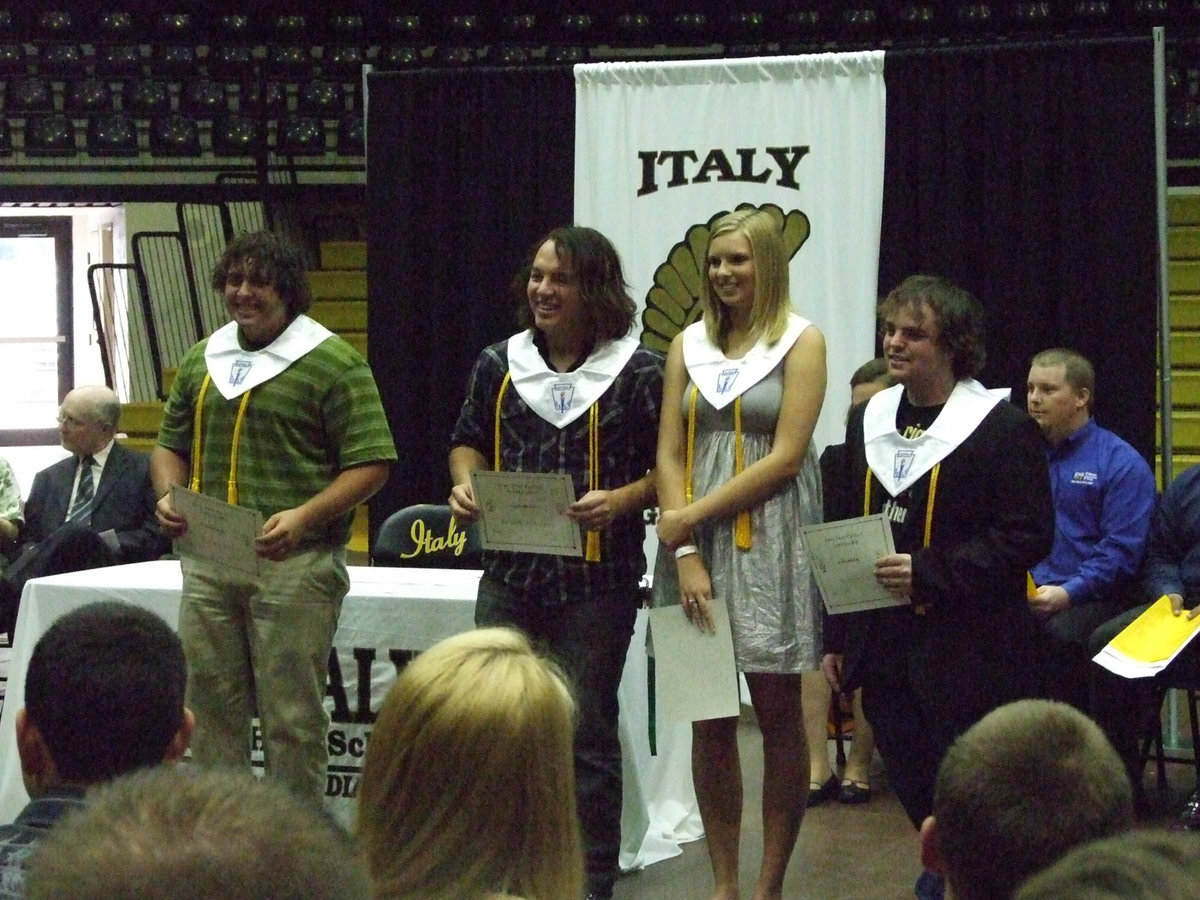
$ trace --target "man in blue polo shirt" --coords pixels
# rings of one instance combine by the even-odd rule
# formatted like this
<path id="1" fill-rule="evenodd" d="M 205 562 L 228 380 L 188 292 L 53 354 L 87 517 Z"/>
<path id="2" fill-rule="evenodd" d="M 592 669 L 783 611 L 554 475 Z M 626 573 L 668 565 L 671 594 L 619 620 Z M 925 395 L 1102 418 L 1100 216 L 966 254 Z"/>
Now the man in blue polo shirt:
<path id="1" fill-rule="evenodd" d="M 1045 434 L 1055 509 L 1055 538 L 1051 553 L 1030 571 L 1036 591 L 1029 599 L 1030 608 L 1043 620 L 1047 643 L 1043 688 L 1045 694 L 1088 712 L 1088 638 L 1096 627 L 1127 609 L 1137 600 L 1136 579 L 1142 561 L 1156 499 L 1155 478 L 1146 460 L 1128 443 L 1096 423 L 1091 414 L 1095 378 L 1092 364 L 1077 352 L 1061 348 L 1042 351 L 1034 357 L 1027 380 L 1027 409 Z"/>

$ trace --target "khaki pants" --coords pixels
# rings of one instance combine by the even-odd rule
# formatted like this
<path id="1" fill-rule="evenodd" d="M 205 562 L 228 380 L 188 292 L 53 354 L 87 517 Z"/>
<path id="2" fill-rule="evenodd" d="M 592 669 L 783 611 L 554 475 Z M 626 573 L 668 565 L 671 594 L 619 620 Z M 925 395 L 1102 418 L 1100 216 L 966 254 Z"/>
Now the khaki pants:
<path id="1" fill-rule="evenodd" d="M 324 706 L 328 661 L 343 599 L 349 588 L 344 549 L 317 548 L 299 551 L 278 562 L 264 560 L 257 582 L 236 581 L 227 568 L 196 560 L 182 560 L 183 588 L 179 628 L 188 663 L 187 703 L 197 718 L 191 745 L 194 760 L 201 765 L 248 767 L 250 759 L 250 722 L 256 711 L 261 723 L 266 774 L 287 784 L 295 793 L 321 801 L 325 788 L 328 718 Z"/>

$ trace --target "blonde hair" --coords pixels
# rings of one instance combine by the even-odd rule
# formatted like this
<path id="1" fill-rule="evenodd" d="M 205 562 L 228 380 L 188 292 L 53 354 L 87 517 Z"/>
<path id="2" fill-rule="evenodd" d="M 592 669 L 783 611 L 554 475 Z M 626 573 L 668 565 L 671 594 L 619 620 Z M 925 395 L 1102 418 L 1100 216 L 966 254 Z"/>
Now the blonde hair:
<path id="1" fill-rule="evenodd" d="M 706 332 L 711 343 L 725 350 L 731 325 L 728 310 L 714 294 L 707 272 L 709 252 L 713 239 L 728 233 L 740 233 L 746 237 L 751 249 L 755 278 L 755 290 L 750 322 L 751 332 L 773 344 L 781 337 L 786 329 L 790 312 L 789 261 L 783 242 L 780 226 L 767 211 L 746 207 L 722 216 L 711 227 L 703 261 L 704 276 L 701 280 L 701 294 Z"/>
<path id="2" fill-rule="evenodd" d="M 574 705 L 564 676 L 554 664 L 536 654 L 524 634 L 509 628 L 485 628 L 447 638 L 421 654 L 407 666 L 385 697 L 368 745 L 361 782 L 358 830 L 377 897 L 459 900 L 508 893 L 532 900 L 554 900 L 583 896 L 583 863 L 575 801 L 572 742 Z"/>

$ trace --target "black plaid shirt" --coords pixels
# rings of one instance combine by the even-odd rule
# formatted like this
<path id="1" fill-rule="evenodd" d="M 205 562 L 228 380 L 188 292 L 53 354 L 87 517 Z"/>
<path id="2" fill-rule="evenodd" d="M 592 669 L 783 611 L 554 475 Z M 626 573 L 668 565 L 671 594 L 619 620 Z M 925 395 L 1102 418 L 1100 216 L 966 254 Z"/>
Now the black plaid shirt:
<path id="1" fill-rule="evenodd" d="M 566 605 L 580 600 L 629 598 L 632 603 L 646 564 L 643 549 L 645 527 L 641 517 L 630 513 L 601 532 L 601 560 L 590 564 L 584 558 L 507 552 L 484 552 L 486 574 L 503 582 L 511 591 L 546 606 Z M 600 489 L 612 490 L 642 478 L 655 464 L 659 407 L 661 402 L 663 357 L 644 347 L 639 347 L 599 400 Z M 501 412 L 501 468 L 506 471 L 570 473 L 577 498 L 588 492 L 589 416 L 583 415 L 562 430 L 544 420 L 523 401 L 515 387 L 506 389 Z M 452 446 L 469 446 L 481 452 L 490 466 L 494 461 L 495 404 L 507 367 L 507 340 L 487 347 L 480 355 L 471 374 L 467 396 L 452 435 Z"/>

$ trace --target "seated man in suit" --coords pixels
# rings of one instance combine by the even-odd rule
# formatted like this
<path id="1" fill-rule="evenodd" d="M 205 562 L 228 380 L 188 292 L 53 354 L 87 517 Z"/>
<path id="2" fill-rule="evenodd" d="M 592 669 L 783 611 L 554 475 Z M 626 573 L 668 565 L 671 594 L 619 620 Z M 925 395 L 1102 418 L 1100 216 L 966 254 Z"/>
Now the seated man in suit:
<path id="1" fill-rule="evenodd" d="M 1091 415 L 1095 377 L 1091 362 L 1073 350 L 1057 348 L 1040 352 L 1033 358 L 1027 381 L 1027 409 L 1044 433 L 1054 499 L 1056 527 L 1052 553 L 1030 569 L 1037 593 L 1028 600 L 1031 609 L 1044 623 L 1046 655 L 1043 670 L 1043 694 L 1089 712 L 1087 640 L 1097 627 L 1127 609 L 1139 598 L 1137 580 L 1156 502 L 1156 482 L 1149 464 L 1132 446 L 1112 432 L 1099 426 Z"/>
<path id="2" fill-rule="evenodd" d="M 19 552 L 0 582 L 0 631 L 11 632 L 24 583 L 31 578 L 110 565 L 155 559 L 169 550 L 169 542 L 154 518 L 156 498 L 149 476 L 149 456 L 114 443 L 121 406 L 114 392 L 105 386 L 83 386 L 70 391 L 63 400 L 58 417 L 61 444 L 73 455 L 37 473 L 27 500 L 19 540 Z"/>
<path id="3" fill-rule="evenodd" d="M 37 642 L 27 667 L 24 706 L 16 715 L 17 748 L 25 787 L 32 799 L 11 825 L 0 826 L 0 898 L 21 896 L 27 857 L 63 815 L 83 806 L 86 789 L 141 768 L 179 761 L 187 748 L 194 719 L 183 703 L 186 678 L 183 648 L 173 629 L 156 614 L 127 603 L 107 601 L 82 606 L 57 619 Z"/>

